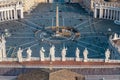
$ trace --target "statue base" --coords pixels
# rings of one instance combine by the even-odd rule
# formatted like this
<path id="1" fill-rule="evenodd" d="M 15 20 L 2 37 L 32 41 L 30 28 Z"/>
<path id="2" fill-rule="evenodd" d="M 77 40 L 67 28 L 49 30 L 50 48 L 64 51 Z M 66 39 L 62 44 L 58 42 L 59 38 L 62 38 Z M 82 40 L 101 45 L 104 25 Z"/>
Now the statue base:
<path id="1" fill-rule="evenodd" d="M 105 59 L 105 62 L 109 62 L 109 59 Z"/>
<path id="2" fill-rule="evenodd" d="M 24 62 L 21 60 L 17 61 L 20 62 Z"/>
<path id="3" fill-rule="evenodd" d="M 31 61 L 31 58 L 27 58 L 27 61 Z"/>
<path id="4" fill-rule="evenodd" d="M 80 61 L 80 58 L 76 58 L 75 61 Z"/>
<path id="5" fill-rule="evenodd" d="M 62 61 L 66 61 L 66 58 L 62 58 Z"/>
<path id="6" fill-rule="evenodd" d="M 2 62 L 2 59 L 0 59 L 0 62 Z"/>
<path id="7" fill-rule="evenodd" d="M 24 61 L 20 58 L 18 58 L 18 62 L 22 62 Z"/>
<path id="8" fill-rule="evenodd" d="M 46 61 L 44 59 L 40 59 L 42 61 Z"/>
<path id="9" fill-rule="evenodd" d="M 89 61 L 85 59 L 82 61 L 87 62 Z"/>
<path id="10" fill-rule="evenodd" d="M 51 59 L 51 61 L 55 61 L 55 59 Z"/>

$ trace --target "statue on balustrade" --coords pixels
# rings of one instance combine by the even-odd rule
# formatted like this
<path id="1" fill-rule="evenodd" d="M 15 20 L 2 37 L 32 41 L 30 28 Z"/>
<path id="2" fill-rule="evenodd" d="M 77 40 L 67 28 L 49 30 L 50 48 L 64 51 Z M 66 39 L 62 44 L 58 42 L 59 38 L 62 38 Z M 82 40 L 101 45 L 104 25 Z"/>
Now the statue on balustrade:
<path id="1" fill-rule="evenodd" d="M 118 39 L 118 34 L 116 32 L 113 37 L 113 41 L 114 40 Z"/>
<path id="2" fill-rule="evenodd" d="M 84 51 L 83 50 L 84 62 L 86 62 L 88 61 L 88 51 L 86 47 Z"/>
<path id="3" fill-rule="evenodd" d="M 26 52 L 27 52 L 27 61 L 30 61 L 31 60 L 32 50 L 29 48 L 31 47 L 29 47 Z"/>
<path id="4" fill-rule="evenodd" d="M 51 61 L 55 61 L 55 46 L 53 44 L 52 47 L 50 49 L 50 55 Z"/>
<path id="5" fill-rule="evenodd" d="M 110 50 L 108 48 L 105 53 L 105 62 L 108 62 L 110 57 Z"/>
<path id="6" fill-rule="evenodd" d="M 2 34 L 1 38 L 2 46 L 2 54 L 3 58 L 6 58 L 6 41 L 4 36 Z"/>
<path id="7" fill-rule="evenodd" d="M 76 54 L 75 52 L 76 56 L 76 61 L 80 61 L 80 56 L 79 58 L 80 51 L 77 47 L 76 49 Z"/>
<path id="8" fill-rule="evenodd" d="M 45 55 L 44 57 L 45 51 L 45 50 L 42 46 L 41 48 L 40 51 L 40 60 L 43 61 L 45 60 Z"/>
<path id="9" fill-rule="evenodd" d="M 20 47 L 19 50 L 17 52 L 17 57 L 19 62 L 22 62 L 22 53 L 23 51 Z"/>
<path id="10" fill-rule="evenodd" d="M 118 47 L 118 51 L 120 54 L 120 47 Z"/>
<path id="11" fill-rule="evenodd" d="M 62 56 L 62 61 L 66 61 L 66 54 L 67 48 L 64 47 L 62 50 L 61 54 Z"/>
<path id="12" fill-rule="evenodd" d="M 2 42 L 0 40 L 0 63 L 2 60 Z"/>

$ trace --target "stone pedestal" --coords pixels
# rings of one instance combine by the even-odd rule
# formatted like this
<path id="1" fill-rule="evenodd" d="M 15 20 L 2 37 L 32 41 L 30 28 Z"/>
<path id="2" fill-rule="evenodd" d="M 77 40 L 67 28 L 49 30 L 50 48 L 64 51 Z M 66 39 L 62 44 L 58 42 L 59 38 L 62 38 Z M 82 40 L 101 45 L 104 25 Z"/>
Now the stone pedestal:
<path id="1" fill-rule="evenodd" d="M 66 58 L 62 58 L 62 61 L 66 61 Z"/>
<path id="2" fill-rule="evenodd" d="M 0 62 L 2 62 L 2 58 L 0 58 Z"/>
<path id="3" fill-rule="evenodd" d="M 42 61 L 45 61 L 45 59 L 43 58 L 39 59 Z"/>
<path id="4" fill-rule="evenodd" d="M 26 59 L 28 60 L 26 61 L 31 61 L 31 57 Z"/>
<path id="5" fill-rule="evenodd" d="M 109 62 L 109 59 L 105 59 L 105 62 Z"/>
<path id="6" fill-rule="evenodd" d="M 74 60 L 79 61 L 80 61 L 80 58 L 77 58 Z"/>
<path id="7" fill-rule="evenodd" d="M 18 62 L 23 62 L 22 58 L 18 58 Z"/>
<path id="8" fill-rule="evenodd" d="M 51 58 L 51 61 L 55 61 L 55 58 Z"/>
<path id="9" fill-rule="evenodd" d="M 88 60 L 86 59 L 82 60 L 85 62 L 88 62 Z"/>

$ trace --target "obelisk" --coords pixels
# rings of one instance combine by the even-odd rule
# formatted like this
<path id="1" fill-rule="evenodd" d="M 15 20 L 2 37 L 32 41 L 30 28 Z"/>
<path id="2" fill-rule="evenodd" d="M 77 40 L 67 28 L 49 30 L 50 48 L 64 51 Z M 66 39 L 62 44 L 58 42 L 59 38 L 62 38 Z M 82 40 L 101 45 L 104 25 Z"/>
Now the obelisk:
<path id="1" fill-rule="evenodd" d="M 57 4 L 56 9 L 56 33 L 59 33 L 59 9 Z"/>

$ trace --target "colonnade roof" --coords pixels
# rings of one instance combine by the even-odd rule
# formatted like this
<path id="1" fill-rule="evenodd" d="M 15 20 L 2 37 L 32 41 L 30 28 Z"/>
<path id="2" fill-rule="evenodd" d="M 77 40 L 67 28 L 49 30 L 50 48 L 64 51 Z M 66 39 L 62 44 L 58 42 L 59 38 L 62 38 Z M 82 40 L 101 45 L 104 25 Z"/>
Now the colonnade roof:
<path id="1" fill-rule="evenodd" d="M 118 2 L 99 2 L 98 4 L 110 7 L 120 7 L 120 1 Z M 96 3 L 97 3 L 97 2 L 96 1 Z"/>
<path id="2" fill-rule="evenodd" d="M 15 5 L 20 1 L 22 0 L 2 0 L 4 1 L 0 1 L 0 8 L 2 6 L 6 6 Z"/>

